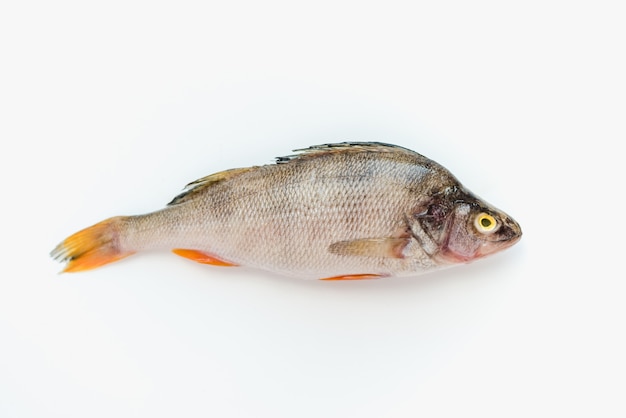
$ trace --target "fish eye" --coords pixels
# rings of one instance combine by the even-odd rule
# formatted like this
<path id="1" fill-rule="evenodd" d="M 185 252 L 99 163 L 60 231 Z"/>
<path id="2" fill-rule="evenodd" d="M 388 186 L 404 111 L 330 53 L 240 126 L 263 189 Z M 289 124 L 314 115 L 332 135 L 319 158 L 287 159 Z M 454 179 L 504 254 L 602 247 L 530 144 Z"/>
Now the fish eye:
<path id="1" fill-rule="evenodd" d="M 497 222 L 494 217 L 486 213 L 480 213 L 475 219 L 475 225 L 478 231 L 484 233 L 489 233 L 494 232 L 497 226 Z"/>

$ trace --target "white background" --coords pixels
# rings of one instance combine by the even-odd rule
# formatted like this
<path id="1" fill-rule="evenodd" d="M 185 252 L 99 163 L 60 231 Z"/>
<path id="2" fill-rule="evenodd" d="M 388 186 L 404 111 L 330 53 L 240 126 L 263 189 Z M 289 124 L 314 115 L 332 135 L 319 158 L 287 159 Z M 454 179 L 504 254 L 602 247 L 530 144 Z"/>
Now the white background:
<path id="1" fill-rule="evenodd" d="M 117 1 L 6 2 L 0 14 L 0 175 L 2 199 L 2 272 L 0 282 L 0 417 L 486 417 L 625 416 L 626 381 L 624 238 L 625 41 L 622 2 L 547 1 L 516 2 L 286 1 L 179 2 Z M 191 180 L 223 169 L 267 163 L 297 147 L 346 140 L 392 142 L 415 150 L 445 165 L 471 190 L 512 215 L 523 226 L 524 238 L 514 247 L 488 260 L 415 278 L 343 283 L 305 282 L 243 268 L 230 269 L 199 265 L 166 252 L 138 255 L 94 272 L 58 276 L 61 267 L 47 253 L 68 234 L 111 216 L 142 213 L 161 208 Z"/>

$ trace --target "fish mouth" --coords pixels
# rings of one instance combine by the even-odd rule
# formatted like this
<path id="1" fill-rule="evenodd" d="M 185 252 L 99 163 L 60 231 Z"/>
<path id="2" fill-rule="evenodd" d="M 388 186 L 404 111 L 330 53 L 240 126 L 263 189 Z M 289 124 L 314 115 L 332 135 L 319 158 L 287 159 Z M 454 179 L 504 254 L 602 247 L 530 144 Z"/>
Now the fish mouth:
<path id="1" fill-rule="evenodd" d="M 488 256 L 504 250 L 512 246 L 520 240 L 522 236 L 518 236 L 511 239 L 503 239 L 495 241 L 487 241 L 478 246 L 478 247 L 472 254 L 463 254 L 449 247 L 447 242 L 433 257 L 437 262 L 444 264 L 453 264 L 468 263 Z"/>
<path id="2" fill-rule="evenodd" d="M 468 263 L 502 251 L 516 244 L 522 238 L 522 232 L 520 226 L 513 219 L 508 219 L 501 229 L 499 235 L 489 237 L 489 239 L 477 241 L 473 249 L 466 249 L 466 251 L 451 245 L 449 235 L 435 256 L 434 257 L 439 263 L 450 264 Z"/>
<path id="3" fill-rule="evenodd" d="M 521 232 L 517 235 L 516 235 L 511 238 L 506 237 L 499 240 L 489 241 L 484 243 L 480 246 L 475 254 L 474 259 L 482 258 L 497 252 L 502 251 L 512 246 L 518 242 L 521 238 Z"/>

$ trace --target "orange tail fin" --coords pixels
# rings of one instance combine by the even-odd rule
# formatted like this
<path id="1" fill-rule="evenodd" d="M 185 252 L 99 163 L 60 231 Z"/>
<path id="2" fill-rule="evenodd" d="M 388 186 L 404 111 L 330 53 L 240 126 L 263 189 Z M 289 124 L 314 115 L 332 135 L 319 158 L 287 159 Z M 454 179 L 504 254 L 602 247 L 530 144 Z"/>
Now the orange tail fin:
<path id="1" fill-rule="evenodd" d="M 118 260 L 133 254 L 135 252 L 121 251 L 119 245 L 119 235 L 120 231 L 124 226 L 125 217 L 113 217 L 82 230 L 68 237 L 51 252 L 51 256 L 55 259 L 62 262 L 67 262 L 66 266 L 62 272 L 78 272 L 93 269 Z"/>

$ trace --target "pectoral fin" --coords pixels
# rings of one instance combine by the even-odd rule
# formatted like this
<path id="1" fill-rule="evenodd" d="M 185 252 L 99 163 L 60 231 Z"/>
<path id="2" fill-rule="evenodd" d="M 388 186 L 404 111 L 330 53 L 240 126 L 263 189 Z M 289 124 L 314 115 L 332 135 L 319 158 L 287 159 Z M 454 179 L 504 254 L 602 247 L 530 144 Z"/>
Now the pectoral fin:
<path id="1" fill-rule="evenodd" d="M 329 251 L 334 254 L 349 256 L 380 257 L 391 258 L 404 258 L 403 251 L 411 239 L 407 237 L 399 238 L 376 238 L 351 240 L 335 242 L 329 246 Z"/>
<path id="2" fill-rule="evenodd" d="M 211 254 L 197 250 L 189 249 L 173 249 L 172 252 L 182 257 L 190 259 L 199 263 L 212 265 L 217 266 L 236 266 L 238 265 L 221 259 Z"/>

